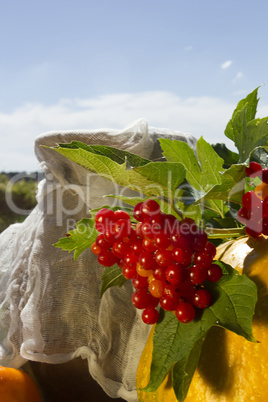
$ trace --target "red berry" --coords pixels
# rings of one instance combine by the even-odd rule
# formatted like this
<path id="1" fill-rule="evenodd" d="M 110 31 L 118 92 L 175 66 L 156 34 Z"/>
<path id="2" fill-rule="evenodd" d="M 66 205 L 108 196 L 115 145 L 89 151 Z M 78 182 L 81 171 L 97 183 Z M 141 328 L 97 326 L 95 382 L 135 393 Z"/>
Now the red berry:
<path id="1" fill-rule="evenodd" d="M 134 242 L 130 244 L 130 247 L 134 253 L 138 255 L 144 250 L 143 248 L 143 244 L 142 239 L 138 239 L 138 237 Z"/>
<path id="2" fill-rule="evenodd" d="M 261 203 L 261 200 L 259 199 L 254 191 L 249 191 L 245 193 L 244 193 L 242 197 L 242 202 L 243 206 L 247 208 L 250 211 L 257 207 L 260 207 Z"/>
<path id="3" fill-rule="evenodd" d="M 200 289 L 199 289 L 194 293 L 192 301 L 194 305 L 195 306 L 202 309 L 209 307 L 211 303 L 211 296 L 208 290 L 202 288 Z"/>
<path id="4" fill-rule="evenodd" d="M 268 184 L 268 169 L 267 167 L 263 169 L 262 170 L 262 181 L 267 184 Z"/>
<path id="5" fill-rule="evenodd" d="M 109 226 L 109 224 L 115 220 L 114 213 L 113 211 L 107 208 L 102 208 L 96 213 L 95 218 L 95 228 L 100 232 L 104 232 Z"/>
<path id="6" fill-rule="evenodd" d="M 114 255 L 111 250 L 106 250 L 104 249 L 103 251 L 102 249 L 98 255 L 98 262 L 102 265 L 108 267 L 110 267 L 117 263 L 117 259 Z"/>
<path id="7" fill-rule="evenodd" d="M 141 210 L 143 202 L 140 202 L 136 204 L 133 210 L 133 215 L 134 219 L 135 219 L 140 222 L 143 221 L 144 218 L 143 217 L 142 210 Z"/>
<path id="8" fill-rule="evenodd" d="M 142 244 L 143 248 L 145 251 L 154 252 L 157 250 L 157 247 L 152 239 L 146 238 L 145 237 L 142 241 Z"/>
<path id="9" fill-rule="evenodd" d="M 204 267 L 208 267 L 212 262 L 216 254 L 216 248 L 214 244 L 208 241 L 204 249 L 200 251 L 197 251 L 194 255 L 194 261 L 195 265 L 201 266 Z"/>
<path id="10" fill-rule="evenodd" d="M 202 250 L 206 246 L 208 237 L 206 232 L 202 230 L 199 230 L 196 234 L 192 236 L 191 246 L 193 250 L 198 251 Z"/>
<path id="11" fill-rule="evenodd" d="M 268 236 L 268 216 L 264 216 L 262 220 L 262 233 L 266 236 Z"/>
<path id="12" fill-rule="evenodd" d="M 208 241 L 204 249 L 204 251 L 205 251 L 213 257 L 211 258 L 214 258 L 216 254 L 217 250 L 215 245 L 213 243 L 209 242 Z"/>
<path id="13" fill-rule="evenodd" d="M 132 280 L 133 287 L 136 289 L 140 289 L 144 288 L 147 289 L 148 287 L 148 281 L 147 277 L 143 277 L 137 274 L 136 275 Z"/>
<path id="14" fill-rule="evenodd" d="M 150 222 L 144 221 L 146 222 L 142 222 L 140 226 L 139 224 L 139 233 L 137 233 L 138 235 L 139 236 L 143 238 L 147 238 L 145 237 L 152 239 L 154 238 L 154 235 L 152 226 Z"/>
<path id="15" fill-rule="evenodd" d="M 212 282 L 217 282 L 221 278 L 223 274 L 222 275 L 222 270 L 220 266 L 216 264 L 212 264 L 208 267 L 207 272 L 207 279 Z"/>
<path id="16" fill-rule="evenodd" d="M 112 251 L 115 256 L 119 258 L 123 258 L 130 250 L 130 248 L 129 244 L 125 243 L 124 242 L 119 240 L 119 241 L 114 242 L 113 246 L 112 247 Z"/>
<path id="17" fill-rule="evenodd" d="M 191 247 L 179 248 L 175 247 L 172 252 L 173 257 L 176 262 L 185 266 L 188 266 L 192 261 L 192 250 L 189 248 Z"/>
<path id="18" fill-rule="evenodd" d="M 196 290 L 196 286 L 187 280 L 178 286 L 178 290 L 183 298 L 187 301 L 191 301 L 194 293 Z"/>
<path id="19" fill-rule="evenodd" d="M 115 212 L 114 210 L 114 215 L 115 221 L 120 220 L 118 219 L 122 219 L 129 220 L 130 218 L 130 216 L 126 211 L 122 210 L 116 210 Z"/>
<path id="20" fill-rule="evenodd" d="M 154 278 L 157 279 L 161 280 L 165 280 L 165 269 L 167 268 L 158 266 L 154 269 L 153 274 Z"/>
<path id="21" fill-rule="evenodd" d="M 263 208 L 263 217 L 266 216 L 268 216 L 268 196 L 266 197 L 265 197 L 262 204 Z"/>
<path id="22" fill-rule="evenodd" d="M 160 299 L 160 306 L 166 311 L 174 311 L 178 305 L 179 301 L 178 299 L 169 297 L 169 296 L 164 294 Z"/>
<path id="23" fill-rule="evenodd" d="M 149 200 L 144 201 L 141 207 L 141 209 L 144 219 L 152 218 L 161 214 L 161 210 L 159 205 L 158 202 L 152 199 L 147 199 Z"/>
<path id="24" fill-rule="evenodd" d="M 171 244 L 171 240 L 170 238 L 165 231 L 160 231 L 159 233 L 155 234 L 154 239 L 154 241 L 157 247 L 160 248 L 168 248 Z"/>
<path id="25" fill-rule="evenodd" d="M 103 233 L 99 233 L 97 236 L 95 241 L 96 241 L 97 246 L 98 246 L 102 249 L 107 249 L 111 248 L 112 243 L 106 241 Z"/>
<path id="26" fill-rule="evenodd" d="M 164 289 L 164 294 L 170 298 L 175 299 L 176 299 L 178 302 L 181 296 L 181 293 L 179 291 L 177 285 L 167 284 Z"/>
<path id="27" fill-rule="evenodd" d="M 131 299 L 134 306 L 139 309 L 143 309 L 149 307 L 155 307 L 158 305 L 159 301 L 159 300 L 153 297 L 148 290 L 144 289 L 136 289 L 132 295 Z"/>
<path id="28" fill-rule="evenodd" d="M 171 238 L 172 242 L 173 245 L 178 248 L 188 248 L 190 247 L 189 240 L 187 236 L 182 236 L 182 235 L 178 233 L 174 233 Z"/>
<path id="29" fill-rule="evenodd" d="M 179 229 L 179 221 L 175 216 L 170 214 L 166 214 L 165 216 L 164 223 L 164 229 L 166 233 L 172 235 L 176 233 L 178 233 Z"/>
<path id="30" fill-rule="evenodd" d="M 116 238 L 123 238 L 127 237 L 131 234 L 132 230 L 132 228 L 130 220 L 124 219 L 120 219 L 116 221 L 115 226 L 115 230 Z"/>
<path id="31" fill-rule="evenodd" d="M 189 278 L 192 284 L 197 285 L 201 284 L 206 280 L 207 276 L 207 268 L 202 266 L 194 265 L 189 268 Z"/>
<path id="32" fill-rule="evenodd" d="M 138 237 L 135 230 L 132 228 L 131 228 L 129 233 L 130 234 L 124 237 L 122 237 L 122 241 L 125 243 L 131 244 L 137 240 L 138 238 Z"/>
<path id="33" fill-rule="evenodd" d="M 246 167 L 245 171 L 247 176 L 254 178 L 255 177 L 260 176 L 262 172 L 262 168 L 260 164 L 256 162 L 250 162 L 249 167 Z"/>
<path id="34" fill-rule="evenodd" d="M 142 319 L 145 324 L 153 325 L 154 324 L 158 321 L 159 317 L 159 313 L 156 309 L 152 308 L 145 308 L 142 314 Z"/>
<path id="35" fill-rule="evenodd" d="M 148 219 L 151 224 L 157 224 L 160 230 L 165 230 L 165 220 L 166 214 L 165 214 L 161 212 L 160 214 L 154 215 Z"/>
<path id="36" fill-rule="evenodd" d="M 158 265 L 162 267 L 166 267 L 170 265 L 173 261 L 173 256 L 172 251 L 165 249 L 160 249 L 155 252 L 155 260 Z"/>
<path id="37" fill-rule="evenodd" d="M 192 304 L 191 304 L 187 302 L 182 302 L 184 303 L 180 303 L 176 309 L 176 311 L 175 313 L 178 320 L 183 323 L 188 323 L 194 319 L 195 315 L 195 310 Z"/>
<path id="38" fill-rule="evenodd" d="M 154 254 L 150 252 L 144 251 L 139 255 L 139 262 L 140 264 L 143 268 L 148 270 L 153 269 L 156 265 L 155 259 L 154 258 Z"/>
<path id="39" fill-rule="evenodd" d="M 130 267 L 125 264 L 122 268 L 122 272 L 123 276 L 127 279 L 132 279 L 137 275 L 136 268 L 137 267 Z"/>
<path id="40" fill-rule="evenodd" d="M 115 223 L 116 222 L 110 221 L 103 232 L 103 235 L 106 241 L 109 243 L 113 244 L 113 243 L 115 240 L 115 234 L 116 236 L 115 229 Z"/>
<path id="41" fill-rule="evenodd" d="M 245 207 L 241 207 L 243 208 L 240 208 L 237 214 L 237 218 L 242 224 L 246 225 L 250 218 L 250 214 L 249 210 Z"/>
<path id="42" fill-rule="evenodd" d="M 186 236 L 195 234 L 198 232 L 198 228 L 194 220 L 190 218 L 185 218 L 181 220 L 179 224 L 179 232 L 182 236 Z"/>
<path id="43" fill-rule="evenodd" d="M 173 263 L 166 268 L 165 273 L 165 278 L 170 284 L 177 285 L 181 283 L 185 280 L 185 267 L 177 263 Z"/>
<path id="44" fill-rule="evenodd" d="M 132 252 L 130 252 L 126 254 L 124 258 L 124 262 L 127 266 L 132 267 L 136 267 L 137 263 L 138 263 L 139 257 L 135 254 Z"/>

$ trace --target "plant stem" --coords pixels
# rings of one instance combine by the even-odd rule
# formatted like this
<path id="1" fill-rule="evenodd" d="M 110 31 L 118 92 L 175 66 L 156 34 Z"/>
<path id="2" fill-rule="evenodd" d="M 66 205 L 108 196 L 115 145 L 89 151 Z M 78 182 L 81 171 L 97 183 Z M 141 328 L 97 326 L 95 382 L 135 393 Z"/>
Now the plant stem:
<path id="1" fill-rule="evenodd" d="M 210 238 L 224 238 L 229 237 L 227 238 L 234 237 L 238 237 L 244 235 L 245 235 L 245 229 L 243 228 L 215 228 L 207 227 L 205 229 L 207 233 Z"/>

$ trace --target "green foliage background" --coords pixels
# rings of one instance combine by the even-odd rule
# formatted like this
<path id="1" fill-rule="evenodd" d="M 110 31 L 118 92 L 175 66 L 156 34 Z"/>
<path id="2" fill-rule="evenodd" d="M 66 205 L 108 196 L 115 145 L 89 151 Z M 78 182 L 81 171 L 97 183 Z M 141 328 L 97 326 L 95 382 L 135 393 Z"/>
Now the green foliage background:
<path id="1" fill-rule="evenodd" d="M 30 211 L 34 208 L 36 204 L 36 200 L 37 180 L 33 178 L 32 180 L 29 175 L 28 179 L 23 178 L 17 181 L 12 185 L 11 190 L 11 196 L 12 200 L 16 207 L 22 210 Z M 7 203 L 6 198 L 6 193 L 8 190 L 8 184 L 11 178 L 12 174 L 0 173 L 0 232 L 2 232 L 10 225 L 17 222 L 22 222 L 27 216 L 27 214 L 23 215 L 18 214 L 13 211 Z"/>

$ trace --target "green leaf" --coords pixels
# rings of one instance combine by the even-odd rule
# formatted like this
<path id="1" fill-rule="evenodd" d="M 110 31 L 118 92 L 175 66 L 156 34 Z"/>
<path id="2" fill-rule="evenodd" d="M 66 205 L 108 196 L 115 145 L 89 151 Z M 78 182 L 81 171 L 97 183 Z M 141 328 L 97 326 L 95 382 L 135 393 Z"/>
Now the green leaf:
<path id="1" fill-rule="evenodd" d="M 220 326 L 234 332 L 239 335 L 244 336 L 247 340 L 255 342 L 252 332 L 251 324 L 257 298 L 257 289 L 255 284 L 246 275 L 241 275 L 229 265 L 216 261 L 221 267 L 223 271 L 223 276 L 220 281 L 213 283 L 205 283 L 205 287 L 211 292 L 213 302 L 211 306 L 198 313 L 196 319 L 187 324 L 183 324 L 178 321 L 172 312 L 162 312 L 161 318 L 155 328 L 153 340 L 153 351 L 151 367 L 150 381 L 144 390 L 151 392 L 155 391 L 159 386 L 170 369 L 173 367 L 173 387 L 178 400 L 182 402 L 185 398 L 198 361 L 203 341 L 209 329 L 213 326 Z"/>
<path id="2" fill-rule="evenodd" d="M 223 161 L 214 150 L 212 146 L 201 137 L 197 142 L 196 147 L 197 157 L 195 154 L 194 150 L 186 143 L 182 141 L 165 139 L 160 139 L 160 143 L 163 150 L 163 153 L 167 161 L 180 163 L 184 165 L 186 172 L 186 180 L 192 187 L 204 194 L 208 192 L 214 185 L 221 183 L 221 176 L 220 172 L 223 171 Z M 224 213 L 224 206 L 222 201 L 218 200 L 209 200 L 206 207 L 215 211 L 221 216 L 223 217 Z"/>
<path id="3" fill-rule="evenodd" d="M 127 158 L 131 166 L 135 167 L 142 166 L 150 162 L 150 160 L 148 160 L 130 152 L 118 149 L 113 147 L 101 145 L 88 145 L 82 142 L 76 141 L 72 141 L 71 143 L 59 144 L 59 147 L 63 148 L 76 149 L 82 148 L 86 151 L 97 155 L 101 155 L 107 157 L 115 162 L 120 163 L 118 164 L 123 164 Z"/>
<path id="4" fill-rule="evenodd" d="M 69 251 L 69 252 L 74 251 L 74 260 L 76 260 L 82 252 L 91 246 L 95 240 L 98 233 L 94 226 L 94 219 L 90 218 L 84 218 L 77 223 L 75 229 L 70 231 L 67 237 L 61 238 L 58 242 L 54 244 L 55 247 L 62 248 L 62 250 Z"/>
<path id="5" fill-rule="evenodd" d="M 259 87 L 258 87 L 253 91 L 247 95 L 247 97 L 239 101 L 236 108 L 233 113 L 232 117 L 229 121 L 225 130 L 225 135 L 229 138 L 234 142 L 235 142 L 236 138 L 236 134 L 234 133 L 233 122 L 244 108 L 246 107 L 246 120 L 249 121 L 254 119 L 256 114 L 258 102 L 258 100 L 257 96 Z"/>
<path id="6" fill-rule="evenodd" d="M 212 145 L 213 148 L 217 153 L 224 161 L 224 168 L 228 169 L 231 165 L 236 164 L 237 164 L 239 159 L 239 155 L 237 153 L 230 150 L 227 147 L 224 143 L 219 143 Z"/>
<path id="7" fill-rule="evenodd" d="M 188 390 L 190 386 L 192 378 L 191 373 L 194 373 L 196 369 L 200 356 L 204 339 L 202 336 L 193 346 L 189 354 L 188 359 L 185 360 L 185 365 L 182 367 L 181 362 L 177 362 L 172 369 L 172 381 L 175 394 L 179 400 L 183 400 L 186 398 Z M 183 381 L 180 380 L 183 378 Z"/>
<path id="8" fill-rule="evenodd" d="M 193 150 L 186 142 L 176 140 L 164 139 L 159 138 L 160 144 L 163 151 L 163 154 L 168 162 L 175 162 L 182 163 L 186 170 L 186 178 L 189 184 L 195 188 L 200 190 L 202 188 L 201 184 L 202 174 L 201 168 Z"/>
<path id="9" fill-rule="evenodd" d="M 173 193 L 177 187 L 184 181 L 186 172 L 184 167 L 181 163 L 171 162 L 152 162 L 140 167 L 135 169 L 135 171 L 153 182 L 157 183 L 161 186 L 169 188 Z"/>
<path id="10" fill-rule="evenodd" d="M 260 119 L 259 118 L 255 119 L 258 101 L 257 96 L 258 87 L 244 99 L 239 102 L 237 107 L 234 112 L 231 119 L 228 123 L 224 134 L 233 141 L 239 152 L 239 163 L 247 162 L 251 154 L 256 147 L 267 145 L 268 137 L 268 117 Z"/>
<path id="11" fill-rule="evenodd" d="M 196 201 L 197 204 L 203 200 L 201 199 L 217 199 L 230 202 L 241 203 L 241 201 L 244 189 L 245 168 L 246 166 L 242 164 L 237 165 L 233 165 L 221 175 L 221 183 L 214 186 L 206 193 L 203 197 Z"/>
<path id="12" fill-rule="evenodd" d="M 183 177 L 184 167 L 180 164 L 176 163 L 169 166 L 172 172 L 172 180 L 168 182 L 165 180 L 169 180 L 169 168 L 165 168 L 165 162 L 150 162 L 145 165 L 132 168 L 129 168 L 129 163 L 130 159 L 126 159 L 121 165 L 108 157 L 101 154 L 92 153 L 88 148 L 84 150 L 84 147 L 74 148 L 70 148 L 65 146 L 51 147 L 57 152 L 83 167 L 111 181 L 135 191 L 151 196 L 165 197 L 170 198 L 171 191 L 167 184 L 179 183 L 176 174 L 178 178 Z M 161 172 L 160 176 L 154 175 L 153 179 L 148 178 L 149 172 L 153 172 L 156 168 L 159 174 L 160 170 Z"/>
<path id="13" fill-rule="evenodd" d="M 102 281 L 101 292 L 100 296 L 101 298 L 105 291 L 111 287 L 116 286 L 121 287 L 126 281 L 122 273 L 122 269 L 116 264 L 111 267 L 106 267 L 102 277 Z"/>
<path id="14" fill-rule="evenodd" d="M 220 281 L 215 283 L 207 282 L 206 287 L 211 293 L 213 298 L 217 299 L 203 314 L 202 319 L 206 319 L 211 321 L 215 320 L 216 324 L 236 333 L 237 334 L 242 336 L 249 341 L 255 342 L 256 341 L 252 334 L 252 319 L 255 309 L 255 305 L 257 301 L 257 288 L 254 282 L 249 279 L 246 275 L 241 275 L 234 269 L 230 265 L 226 264 L 221 261 L 215 261 L 216 264 L 220 265 L 224 274 Z"/>

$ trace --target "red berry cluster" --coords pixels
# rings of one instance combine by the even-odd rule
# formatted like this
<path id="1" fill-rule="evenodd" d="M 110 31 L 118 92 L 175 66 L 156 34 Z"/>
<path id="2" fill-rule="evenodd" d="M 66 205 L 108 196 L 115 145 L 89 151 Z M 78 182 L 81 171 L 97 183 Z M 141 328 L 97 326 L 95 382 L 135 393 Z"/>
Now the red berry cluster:
<path id="1" fill-rule="evenodd" d="M 108 209 L 102 209 L 95 215 L 95 227 L 100 232 L 92 246 L 92 250 L 98 257 L 99 263 L 105 266 L 111 266 L 117 263 L 126 279 L 131 279 L 134 289 L 132 296 L 132 304 L 139 309 L 143 309 L 142 316 L 143 321 L 148 324 L 153 324 L 157 322 L 159 317 L 157 306 L 161 306 L 165 311 L 173 311 L 180 322 L 187 323 L 194 319 L 196 312 L 196 308 L 203 309 L 211 304 L 211 294 L 205 287 L 205 281 L 217 282 L 221 277 L 222 273 L 220 266 L 212 263 L 216 253 L 216 247 L 208 240 L 206 232 L 201 230 L 191 218 L 185 218 L 180 221 L 172 215 L 161 212 L 159 205 L 155 200 L 150 199 L 135 205 L 133 212 L 133 216 L 137 223 L 131 224 L 130 216 L 124 211 L 118 210 L 114 212 Z"/>
<path id="2" fill-rule="evenodd" d="M 247 176 L 253 179 L 257 177 L 261 180 L 254 188 L 254 190 L 251 190 L 245 193 L 242 198 L 242 206 L 239 210 L 237 215 L 238 219 L 241 223 L 245 225 L 245 229 L 247 236 L 258 237 L 262 234 L 268 235 L 268 168 L 262 168 L 260 164 L 256 162 L 251 162 L 248 168 L 246 168 L 246 172 Z"/>

